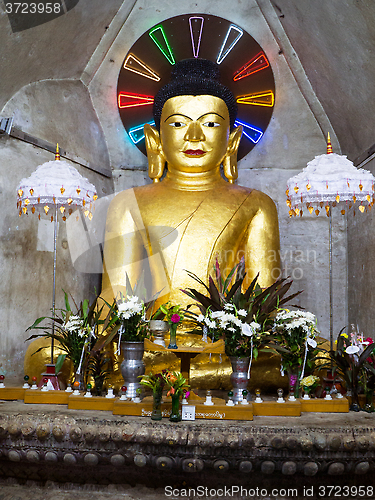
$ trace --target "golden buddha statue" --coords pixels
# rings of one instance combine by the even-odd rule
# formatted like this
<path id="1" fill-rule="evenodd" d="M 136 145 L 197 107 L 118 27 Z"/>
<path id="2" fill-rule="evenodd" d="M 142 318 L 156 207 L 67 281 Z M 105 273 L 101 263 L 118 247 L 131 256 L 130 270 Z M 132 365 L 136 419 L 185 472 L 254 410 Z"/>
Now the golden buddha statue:
<path id="1" fill-rule="evenodd" d="M 102 294 L 109 301 L 126 290 L 126 274 L 133 285 L 143 274 L 149 298 L 159 292 L 158 304 L 169 300 L 172 304 L 188 305 L 192 300 L 180 290 L 190 287 L 198 288 L 185 271 L 189 270 L 207 282 L 217 258 L 224 273 L 244 257 L 248 280 L 252 280 L 259 271 L 260 286 L 269 286 L 279 277 L 279 237 L 277 212 L 274 202 L 264 193 L 233 184 L 237 176 L 237 152 L 243 128 L 234 126 L 237 110 L 235 98 L 229 89 L 220 83 L 218 66 L 209 60 L 189 59 L 177 63 L 172 72 L 171 82 L 162 88 L 155 97 L 154 104 L 155 127 L 146 124 L 144 128 L 151 184 L 126 190 L 116 195 L 108 210 L 104 252 L 104 267 Z M 226 180 L 221 176 L 221 164 Z M 168 169 L 163 179 L 165 165 Z"/>
<path id="2" fill-rule="evenodd" d="M 155 127 L 145 124 L 145 135 L 150 175 L 153 184 L 123 191 L 114 198 L 108 210 L 104 254 L 103 293 L 114 298 L 120 290 L 124 291 L 127 274 L 133 285 L 144 272 L 149 297 L 160 291 L 159 303 L 169 300 L 173 303 L 187 305 L 190 299 L 180 290 L 196 284 L 189 279 L 186 270 L 193 272 L 203 280 L 208 279 L 217 257 L 223 270 L 230 269 L 244 256 L 248 280 L 252 280 L 259 271 L 260 286 L 271 285 L 279 275 L 279 237 L 277 211 L 273 202 L 265 193 L 234 185 L 237 174 L 237 153 L 242 131 L 242 127 L 233 127 L 236 116 L 236 103 L 231 91 L 218 82 L 219 74 L 217 64 L 196 58 L 178 62 L 172 74 L 172 81 L 159 91 L 154 102 Z M 220 169 L 221 165 L 228 181 L 223 179 Z M 161 180 L 166 164 L 167 168 L 165 178 Z"/>

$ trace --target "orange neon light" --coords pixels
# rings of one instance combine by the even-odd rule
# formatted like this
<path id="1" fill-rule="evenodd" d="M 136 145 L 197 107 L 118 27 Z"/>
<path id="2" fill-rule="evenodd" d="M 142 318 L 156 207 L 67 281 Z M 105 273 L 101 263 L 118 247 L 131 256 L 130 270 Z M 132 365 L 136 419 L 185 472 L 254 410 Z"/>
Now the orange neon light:
<path id="1" fill-rule="evenodd" d="M 255 105 L 258 106 L 274 107 L 274 93 L 271 91 L 265 91 L 267 92 L 245 95 L 246 96 L 241 96 L 236 99 L 237 104 Z"/>
<path id="2" fill-rule="evenodd" d="M 269 62 L 265 54 L 261 52 L 254 57 L 234 74 L 233 81 L 237 81 L 241 79 L 249 76 L 257 72 L 265 69 L 270 66 Z"/>
<path id="3" fill-rule="evenodd" d="M 128 70 L 147 78 L 156 81 L 160 81 L 160 76 L 156 73 L 142 61 L 132 54 L 129 54 L 126 58 L 125 62 L 123 67 Z"/>
<path id="4" fill-rule="evenodd" d="M 131 94 L 121 92 L 118 96 L 118 105 L 120 109 L 124 108 L 141 106 L 153 104 L 154 100 L 154 97 L 150 96 Z"/>

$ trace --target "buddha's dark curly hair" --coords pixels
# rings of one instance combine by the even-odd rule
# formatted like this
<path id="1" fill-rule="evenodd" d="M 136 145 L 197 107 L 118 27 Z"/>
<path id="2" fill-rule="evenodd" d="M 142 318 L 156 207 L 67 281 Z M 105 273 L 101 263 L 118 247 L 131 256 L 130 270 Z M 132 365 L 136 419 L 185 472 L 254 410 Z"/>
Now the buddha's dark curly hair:
<path id="1" fill-rule="evenodd" d="M 174 67 L 171 74 L 171 81 L 159 90 L 154 99 L 153 112 L 156 128 L 160 131 L 160 119 L 163 107 L 166 101 L 173 97 L 183 95 L 212 95 L 220 98 L 226 103 L 229 113 L 231 131 L 234 127 L 234 123 L 237 115 L 237 104 L 234 96 L 229 88 L 220 83 L 220 75 L 219 66 L 215 63 L 209 60 L 197 58 L 180 60 Z"/>

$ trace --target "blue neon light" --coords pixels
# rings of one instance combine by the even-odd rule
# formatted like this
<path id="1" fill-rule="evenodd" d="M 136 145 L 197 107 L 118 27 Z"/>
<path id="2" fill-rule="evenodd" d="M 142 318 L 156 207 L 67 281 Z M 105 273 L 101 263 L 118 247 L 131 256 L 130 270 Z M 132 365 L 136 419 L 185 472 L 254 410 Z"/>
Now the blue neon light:
<path id="1" fill-rule="evenodd" d="M 144 128 L 145 122 L 144 124 L 134 127 L 130 128 L 128 133 L 131 139 L 134 144 L 138 144 L 145 137 L 144 132 Z M 151 126 L 155 126 L 155 121 L 150 121 L 152 122 L 148 122 Z"/>
<path id="2" fill-rule="evenodd" d="M 236 120 L 234 124 L 236 126 L 242 125 L 243 127 L 243 135 L 244 135 L 255 144 L 259 142 L 262 137 L 264 133 L 259 129 L 255 127 L 243 122 L 239 120 Z"/>

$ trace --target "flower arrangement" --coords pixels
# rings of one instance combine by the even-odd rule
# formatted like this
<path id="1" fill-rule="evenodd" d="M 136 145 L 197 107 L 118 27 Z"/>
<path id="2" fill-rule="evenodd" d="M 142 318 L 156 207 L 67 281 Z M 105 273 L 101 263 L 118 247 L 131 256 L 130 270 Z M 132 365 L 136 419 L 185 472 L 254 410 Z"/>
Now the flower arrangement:
<path id="1" fill-rule="evenodd" d="M 239 263 L 231 269 L 227 276 L 223 276 L 217 259 L 214 270 L 214 277 L 210 276 L 208 286 L 195 274 L 188 272 L 189 276 L 206 289 L 207 295 L 191 288 L 182 291 L 195 300 L 201 314 L 198 315 L 189 311 L 189 315 L 213 340 L 224 339 L 226 355 L 231 356 L 246 357 L 252 354 L 256 359 L 260 345 L 268 342 L 267 338 L 271 329 L 273 322 L 272 318 L 277 308 L 289 301 L 301 292 L 285 296 L 293 282 L 286 279 L 278 279 L 270 286 L 263 289 L 258 284 L 259 272 L 245 291 L 241 289 L 246 275 L 244 258 Z"/>
<path id="2" fill-rule="evenodd" d="M 186 392 L 189 387 L 185 378 L 180 372 L 173 372 L 166 370 L 162 372 L 163 378 L 168 389 L 167 396 L 179 396 Z"/>
<path id="3" fill-rule="evenodd" d="M 351 391 L 352 403 L 350 409 L 353 411 L 360 411 L 358 396 L 361 381 L 366 391 L 369 382 L 369 390 L 375 380 L 371 377 L 375 375 L 374 361 L 375 346 L 371 338 L 366 339 L 356 331 L 352 325 L 353 332 L 349 335 L 344 332 L 344 327 L 340 332 L 335 342 L 336 348 L 328 351 L 330 361 L 321 366 L 321 368 L 330 368 L 334 376 L 338 376 L 345 382 L 347 390 Z"/>
<path id="4" fill-rule="evenodd" d="M 310 376 L 305 377 L 300 381 L 300 385 L 305 393 L 308 394 L 312 393 L 317 387 L 318 386 L 320 382 L 320 378 L 318 376 L 312 375 L 308 375 Z"/>
<path id="5" fill-rule="evenodd" d="M 65 309 L 60 309 L 54 317 L 39 317 L 27 330 L 43 329 L 43 333 L 35 334 L 30 336 L 27 341 L 40 337 L 44 337 L 52 339 L 59 342 L 61 349 L 66 353 L 59 356 L 56 363 L 56 374 L 60 370 L 63 363 L 66 358 L 71 360 L 75 373 L 81 366 L 85 366 L 93 341 L 97 337 L 99 325 L 103 324 L 105 320 L 100 319 L 103 310 L 104 304 L 99 308 L 98 301 L 99 297 L 97 294 L 91 303 L 86 299 L 81 302 L 78 306 L 74 300 L 75 311 L 73 312 L 70 303 L 68 293 L 64 292 L 65 296 Z M 51 322 L 44 326 L 40 326 L 47 318 Z M 43 347 L 36 351 L 36 353 L 43 349 Z"/>
<path id="6" fill-rule="evenodd" d="M 169 301 L 157 307 L 159 308 L 151 315 L 150 319 L 155 320 L 163 320 L 169 323 L 169 324 L 182 322 L 184 318 L 184 312 L 181 305 L 172 305 Z M 180 319 L 176 322 L 178 315 Z M 173 321 L 171 320 L 173 316 Z"/>
<path id="7" fill-rule="evenodd" d="M 280 309 L 276 315 L 272 329 L 272 335 L 273 341 L 271 344 L 272 348 L 279 352 L 282 357 L 282 371 L 290 371 L 298 367 L 302 367 L 302 371 L 306 368 L 311 371 L 314 367 L 314 355 L 316 355 L 317 342 L 315 338 L 319 333 L 316 327 L 316 319 L 315 315 L 309 312 L 301 311 L 291 311 L 287 309 Z"/>
<path id="8" fill-rule="evenodd" d="M 245 323 L 244 320 L 247 315 L 246 310 L 242 309 L 237 310 L 235 304 L 227 303 L 222 311 L 214 311 L 208 310 L 205 315 L 199 315 L 196 320 L 203 325 L 214 339 L 224 338 L 226 347 L 226 355 L 231 356 L 246 357 L 250 356 L 252 347 L 254 351 L 254 344 L 257 346 L 264 342 L 264 338 L 267 333 L 262 331 L 262 325 L 253 320 L 251 323 Z M 257 354 L 257 347 L 255 347 L 255 357 Z"/>
<path id="9" fill-rule="evenodd" d="M 103 331 L 101 337 L 95 345 L 93 350 L 100 350 L 111 342 L 117 337 L 118 341 L 118 347 L 117 352 L 119 355 L 121 341 L 140 342 L 148 335 L 148 330 L 146 316 L 148 310 L 153 307 L 155 300 L 145 303 L 140 297 L 145 295 L 146 293 L 143 287 L 143 281 L 142 279 L 132 287 L 126 275 L 126 293 L 125 295 L 120 292 L 119 297 L 115 299 L 111 305 L 105 301 L 106 306 L 110 309 L 103 325 Z"/>
<path id="10" fill-rule="evenodd" d="M 145 317 L 146 309 L 144 302 L 140 300 L 138 296 L 128 296 L 124 297 L 121 293 L 120 299 L 117 303 L 117 315 L 120 326 L 119 335 L 119 343 L 121 340 L 132 341 L 143 341 L 147 334 L 147 326 Z"/>
<path id="11" fill-rule="evenodd" d="M 90 375 L 93 379 L 95 384 L 93 393 L 97 396 L 101 396 L 102 394 L 104 385 L 110 376 L 112 372 L 112 359 L 105 350 L 96 351 L 92 350 L 90 353 L 88 358 L 86 371 L 88 378 Z"/>
<path id="12" fill-rule="evenodd" d="M 153 393 L 161 393 L 163 390 L 164 386 L 166 382 L 164 378 L 163 373 L 167 371 L 163 369 L 163 372 L 159 372 L 155 374 L 154 375 L 151 371 L 148 375 L 143 375 L 141 381 L 140 379 L 140 384 L 141 384 L 147 387 L 151 388 Z"/>

